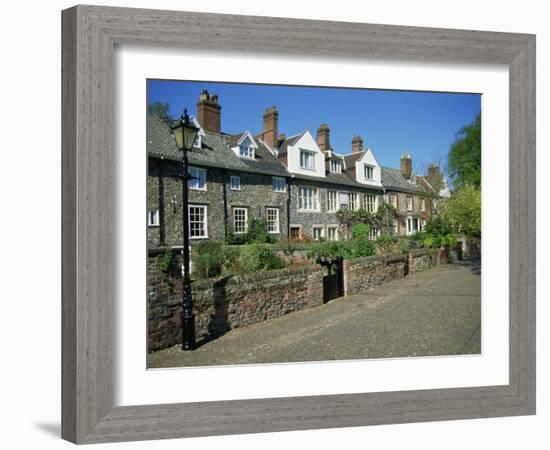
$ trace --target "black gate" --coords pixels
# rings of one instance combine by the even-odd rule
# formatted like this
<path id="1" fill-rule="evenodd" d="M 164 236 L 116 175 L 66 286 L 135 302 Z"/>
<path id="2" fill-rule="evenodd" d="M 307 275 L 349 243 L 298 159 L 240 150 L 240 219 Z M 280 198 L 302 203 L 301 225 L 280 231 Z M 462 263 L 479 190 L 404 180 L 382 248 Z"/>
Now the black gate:
<path id="1" fill-rule="evenodd" d="M 343 257 L 338 257 L 336 258 L 322 258 L 317 260 L 317 263 L 327 268 L 327 273 L 323 278 L 323 302 L 326 303 L 335 298 L 343 296 Z"/>

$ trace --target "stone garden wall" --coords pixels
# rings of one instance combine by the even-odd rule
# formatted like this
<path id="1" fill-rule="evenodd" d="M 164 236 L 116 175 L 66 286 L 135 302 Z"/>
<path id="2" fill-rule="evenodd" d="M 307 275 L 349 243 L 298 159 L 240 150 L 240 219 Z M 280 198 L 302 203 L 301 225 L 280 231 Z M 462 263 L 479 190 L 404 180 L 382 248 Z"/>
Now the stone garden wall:
<path id="1" fill-rule="evenodd" d="M 321 305 L 323 301 L 323 277 L 327 270 L 321 266 L 308 264 L 297 267 L 222 278 L 201 280 L 193 283 L 193 298 L 197 344 L 218 337 L 230 330 L 285 315 L 294 311 Z M 161 263 L 162 253 L 148 257 L 148 351 L 155 351 L 181 343 L 181 324 L 182 280 L 179 264 L 175 264 L 166 272 Z M 440 263 L 439 251 L 422 249 L 401 255 L 375 256 L 345 260 L 343 268 L 344 294 L 349 295 L 364 292 L 374 287 L 405 276 L 431 268 Z"/>
<path id="2" fill-rule="evenodd" d="M 229 330 L 281 316 L 291 312 L 323 304 L 323 268 L 316 265 L 307 265 L 296 268 L 275 270 L 218 279 L 201 280 L 193 283 L 193 297 L 197 343 L 220 336 Z M 182 285 L 181 276 L 176 273 L 165 273 L 160 268 L 158 258 L 152 256 L 149 260 L 148 313 L 148 350 L 153 351 L 172 346 L 181 342 L 181 300 Z"/>
<path id="3" fill-rule="evenodd" d="M 345 295 L 350 295 L 366 291 L 371 288 L 399 278 L 403 278 L 406 274 L 407 255 L 398 255 L 390 257 L 378 256 L 365 257 L 348 260 L 344 260 L 344 291 Z"/>

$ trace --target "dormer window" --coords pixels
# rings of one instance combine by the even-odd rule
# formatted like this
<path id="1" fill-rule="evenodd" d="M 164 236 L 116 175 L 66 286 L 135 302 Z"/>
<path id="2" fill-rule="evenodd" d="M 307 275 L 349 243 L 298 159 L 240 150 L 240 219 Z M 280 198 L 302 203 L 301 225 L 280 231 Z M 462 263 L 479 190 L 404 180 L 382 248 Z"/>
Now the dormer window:
<path id="1" fill-rule="evenodd" d="M 342 171 L 342 166 L 341 161 L 333 159 L 330 162 L 330 172 L 335 173 L 341 173 Z"/>
<path id="2" fill-rule="evenodd" d="M 364 167 L 364 171 L 365 179 L 369 180 L 373 180 L 374 178 L 374 167 L 370 165 L 365 165 Z"/>
<path id="3" fill-rule="evenodd" d="M 250 146 L 242 145 L 240 145 L 239 148 L 239 156 L 253 159 L 254 157 L 254 148 Z"/>

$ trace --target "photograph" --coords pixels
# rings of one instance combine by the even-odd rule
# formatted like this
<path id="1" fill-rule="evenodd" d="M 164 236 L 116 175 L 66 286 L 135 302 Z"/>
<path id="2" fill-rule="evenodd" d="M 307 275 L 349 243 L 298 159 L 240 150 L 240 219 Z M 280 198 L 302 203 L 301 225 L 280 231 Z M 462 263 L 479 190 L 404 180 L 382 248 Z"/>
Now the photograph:
<path id="1" fill-rule="evenodd" d="M 147 270 L 147 368 L 156 368 L 323 361 L 481 354 L 481 94 L 472 93 L 447 93 L 329 87 L 290 86 L 147 79 Z"/>

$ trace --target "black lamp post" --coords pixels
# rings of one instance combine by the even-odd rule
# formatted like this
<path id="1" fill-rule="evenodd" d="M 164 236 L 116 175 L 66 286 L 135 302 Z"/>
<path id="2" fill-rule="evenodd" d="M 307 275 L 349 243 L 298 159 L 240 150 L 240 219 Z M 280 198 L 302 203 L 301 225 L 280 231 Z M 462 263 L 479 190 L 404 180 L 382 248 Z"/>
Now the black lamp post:
<path id="1" fill-rule="evenodd" d="M 192 178 L 188 172 L 188 153 L 193 147 L 199 130 L 190 119 L 185 109 L 180 119 L 172 124 L 171 128 L 171 132 L 175 139 L 176 144 L 179 150 L 182 151 L 182 158 L 183 172 L 181 177 L 182 181 L 183 207 L 183 280 L 182 307 L 182 322 L 183 326 L 182 335 L 183 340 L 182 349 L 186 351 L 195 349 L 195 317 L 193 313 L 193 307 L 189 267 L 190 258 L 189 249 L 189 214 L 188 191 L 188 181 Z"/>

